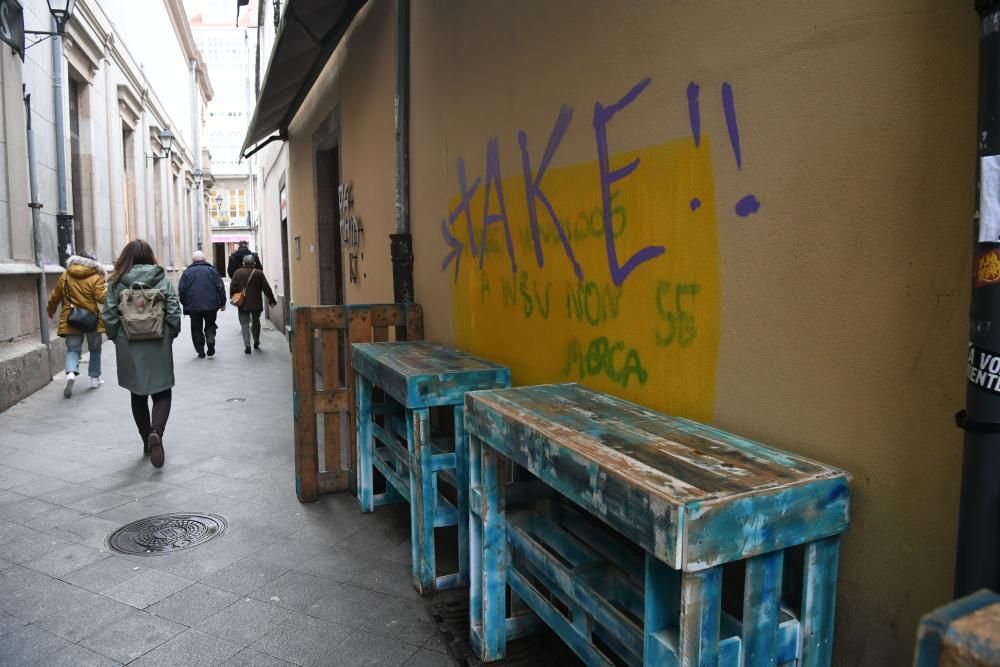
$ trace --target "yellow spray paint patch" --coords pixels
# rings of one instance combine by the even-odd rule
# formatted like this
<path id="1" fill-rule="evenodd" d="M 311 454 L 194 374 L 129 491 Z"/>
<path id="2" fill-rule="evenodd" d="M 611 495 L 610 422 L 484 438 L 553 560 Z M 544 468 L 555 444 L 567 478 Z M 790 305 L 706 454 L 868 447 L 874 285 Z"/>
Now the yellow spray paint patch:
<path id="1" fill-rule="evenodd" d="M 453 263 L 444 268 L 449 281 L 453 280 L 454 324 L 458 346 L 511 367 L 515 385 L 574 381 L 669 413 L 706 421 L 712 419 L 719 338 L 720 286 L 718 236 L 710 147 L 706 136 L 698 148 L 689 138 L 611 157 L 610 170 L 619 169 L 637 158 L 640 164 L 631 174 L 611 184 L 612 226 L 618 264 L 623 266 L 637 251 L 649 246 L 664 246 L 665 253 L 637 265 L 618 287 L 612 279 L 604 223 L 598 162 L 548 169 L 540 185 L 563 227 L 584 279 L 578 280 L 556 228 L 541 201 L 536 198 L 543 266 L 538 267 L 522 173 L 500 180 L 518 272 L 513 272 L 502 221 L 488 225 L 484 249 L 482 242 L 485 183 L 481 183 L 471 200 L 472 241 L 464 213 L 448 228 L 461 249 L 457 274 Z M 491 184 L 488 215 L 501 215 L 495 182 Z"/>

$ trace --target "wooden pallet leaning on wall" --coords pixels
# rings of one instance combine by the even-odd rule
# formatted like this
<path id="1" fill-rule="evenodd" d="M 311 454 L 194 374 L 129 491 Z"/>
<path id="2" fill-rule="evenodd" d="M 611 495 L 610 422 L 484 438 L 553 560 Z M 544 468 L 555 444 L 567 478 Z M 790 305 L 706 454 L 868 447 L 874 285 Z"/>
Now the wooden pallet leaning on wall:
<path id="1" fill-rule="evenodd" d="M 381 305 L 296 306 L 292 314 L 293 408 L 296 491 L 299 502 L 316 501 L 319 494 L 349 490 L 356 494 L 356 471 L 355 384 L 350 364 L 352 343 L 390 341 L 390 327 L 395 330 L 394 340 L 423 340 L 423 318 L 421 305 L 415 304 L 379 304 Z M 319 470 L 319 447 L 316 415 L 323 416 L 323 445 L 325 469 Z M 341 438 L 342 422 L 346 427 L 346 436 Z M 317 388 L 317 374 L 321 380 Z"/>

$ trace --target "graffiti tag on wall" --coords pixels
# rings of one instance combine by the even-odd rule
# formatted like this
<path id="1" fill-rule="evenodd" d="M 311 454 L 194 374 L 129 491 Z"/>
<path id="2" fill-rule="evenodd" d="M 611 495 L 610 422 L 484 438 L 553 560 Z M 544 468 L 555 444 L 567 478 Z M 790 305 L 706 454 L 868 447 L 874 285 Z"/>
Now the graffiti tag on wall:
<path id="1" fill-rule="evenodd" d="M 445 253 L 440 267 L 453 281 L 454 326 L 458 345 L 510 366 L 517 384 L 575 381 L 673 413 L 709 421 L 714 403 L 720 303 L 719 253 L 710 142 L 701 132 L 699 87 L 692 82 L 686 92 L 692 136 L 616 155 L 609 141 L 609 129 L 640 110 L 642 94 L 652 81 L 644 79 L 611 104 L 596 102 L 592 112 L 595 161 L 557 168 L 550 166 L 574 119 L 574 110 L 564 105 L 559 111 L 543 149 L 523 131 L 515 133 L 522 173 L 505 177 L 501 170 L 499 137 L 488 139 L 483 170 L 471 171 L 460 157 L 456 166 L 458 193 L 440 227 Z M 731 148 L 738 167 L 743 165 L 732 88 L 725 83 L 721 96 Z M 742 218 L 757 213 L 761 204 L 753 194 L 737 201 L 733 211 Z"/>

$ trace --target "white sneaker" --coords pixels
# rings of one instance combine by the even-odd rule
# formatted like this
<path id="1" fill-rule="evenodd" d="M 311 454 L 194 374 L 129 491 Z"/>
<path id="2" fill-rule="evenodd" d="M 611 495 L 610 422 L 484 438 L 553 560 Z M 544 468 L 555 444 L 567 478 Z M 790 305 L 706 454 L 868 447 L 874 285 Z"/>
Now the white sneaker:
<path id="1" fill-rule="evenodd" d="M 104 384 L 103 378 L 99 376 L 100 377 L 94 377 L 90 378 L 90 384 L 91 388 L 98 388 L 99 386 Z"/>
<path id="2" fill-rule="evenodd" d="M 63 394 L 65 398 L 69 398 L 72 396 L 75 380 L 77 373 L 67 372 L 66 377 Z"/>

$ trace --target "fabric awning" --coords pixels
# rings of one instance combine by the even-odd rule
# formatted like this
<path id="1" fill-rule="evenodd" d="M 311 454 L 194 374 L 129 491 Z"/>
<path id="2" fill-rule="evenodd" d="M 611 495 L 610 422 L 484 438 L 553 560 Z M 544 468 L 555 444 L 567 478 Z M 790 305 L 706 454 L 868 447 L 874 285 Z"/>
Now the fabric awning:
<path id="1" fill-rule="evenodd" d="M 285 138 L 288 126 L 319 74 L 366 0 L 288 0 L 272 50 L 266 73 L 241 152 L 245 158 L 248 149 L 275 132 Z"/>

